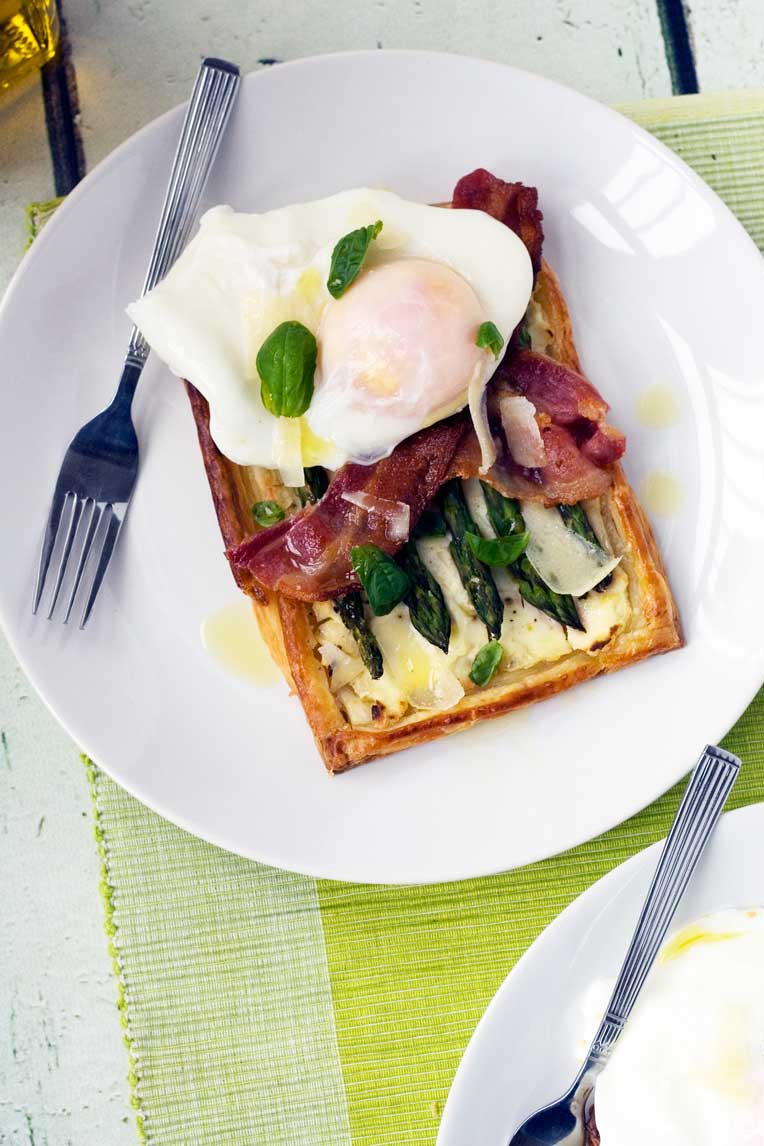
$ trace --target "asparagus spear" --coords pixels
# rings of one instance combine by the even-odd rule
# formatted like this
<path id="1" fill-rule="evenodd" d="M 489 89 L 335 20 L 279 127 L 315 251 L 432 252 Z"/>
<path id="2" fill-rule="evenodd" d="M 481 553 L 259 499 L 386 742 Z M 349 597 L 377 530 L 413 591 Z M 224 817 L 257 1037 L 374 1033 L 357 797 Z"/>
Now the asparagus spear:
<path id="1" fill-rule="evenodd" d="M 304 485 L 298 489 L 298 495 L 303 506 L 319 501 L 326 491 L 329 484 L 329 479 L 325 469 L 321 466 L 305 467 L 304 474 Z"/>
<path id="2" fill-rule="evenodd" d="M 365 615 L 362 594 L 356 590 L 333 600 L 333 606 L 345 626 L 355 639 L 362 659 L 372 679 L 380 679 L 384 670 L 382 655 L 376 639 L 369 626 Z"/>
<path id="3" fill-rule="evenodd" d="M 411 622 L 415 629 L 431 643 L 446 653 L 449 646 L 451 627 L 451 618 L 440 587 L 423 562 L 413 541 L 408 541 L 398 555 L 398 561 L 411 582 L 411 589 L 404 599 L 409 608 Z"/>
<path id="4" fill-rule="evenodd" d="M 422 512 L 410 536 L 415 540 L 430 537 L 441 537 L 446 535 L 447 531 L 445 522 L 440 511 L 434 504 L 429 504 Z"/>
<path id="5" fill-rule="evenodd" d="M 345 626 L 355 639 L 363 662 L 374 680 L 382 676 L 384 669 L 381 651 L 366 619 L 361 591 L 354 591 L 333 600 L 333 606 Z M 329 486 L 329 476 L 322 466 L 305 467 L 304 474 L 305 485 L 300 487 L 297 492 L 303 506 L 319 501 Z"/>
<path id="6" fill-rule="evenodd" d="M 563 625 L 584 632 L 584 627 L 578 614 L 574 600 L 570 595 L 557 594 L 546 585 L 538 575 L 525 554 L 508 568 L 517 581 L 520 594 L 525 600 Z M 525 526 L 520 507 L 517 501 L 505 497 L 488 483 L 481 482 L 491 524 L 497 535 L 504 536 L 523 531 Z"/>
<path id="7" fill-rule="evenodd" d="M 557 594 L 546 585 L 537 574 L 527 557 L 523 555 L 510 569 L 517 581 L 520 594 L 525 600 L 566 627 L 584 631 L 584 627 L 577 611 L 574 600 L 571 596 Z"/>
<path id="8" fill-rule="evenodd" d="M 590 523 L 582 503 L 571 505 L 559 504 L 558 509 L 567 527 L 590 543 L 600 549 L 602 548 L 601 544 Z M 607 574 L 595 587 L 596 592 L 602 592 L 612 583 L 612 574 Z"/>
<path id="9" fill-rule="evenodd" d="M 468 531 L 479 535 L 479 531 L 469 512 L 459 479 L 452 479 L 441 490 L 441 506 L 452 537 L 449 548 L 462 580 L 477 613 L 486 626 L 490 639 L 500 638 L 504 609 L 503 604 L 489 568 L 479 561 L 466 542 L 465 535 Z"/>

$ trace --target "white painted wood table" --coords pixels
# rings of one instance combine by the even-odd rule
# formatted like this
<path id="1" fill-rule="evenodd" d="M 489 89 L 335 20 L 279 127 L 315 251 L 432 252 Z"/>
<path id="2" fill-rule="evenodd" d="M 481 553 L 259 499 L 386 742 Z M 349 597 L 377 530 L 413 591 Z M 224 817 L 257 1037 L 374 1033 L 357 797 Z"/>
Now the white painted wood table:
<path id="1" fill-rule="evenodd" d="M 676 0 L 452 0 L 258 0 L 63 0 L 71 65 L 68 90 L 58 66 L 0 107 L 0 289 L 4 288 L 23 251 L 26 235 L 24 204 L 68 191 L 79 177 L 140 126 L 185 97 L 203 53 L 234 59 L 246 71 L 302 55 L 365 47 L 415 47 L 457 51 L 505 61 L 559 79 L 603 101 L 617 102 L 689 91 L 764 85 L 764 4 L 757 0 Z M 99 874 L 85 773 L 77 749 L 42 706 L 0 636 L 0 1144 L 36 1146 L 135 1146 L 136 1131 L 128 1100 L 127 1067 L 103 925 Z M 73 78 L 79 98 L 79 116 L 66 106 Z"/>

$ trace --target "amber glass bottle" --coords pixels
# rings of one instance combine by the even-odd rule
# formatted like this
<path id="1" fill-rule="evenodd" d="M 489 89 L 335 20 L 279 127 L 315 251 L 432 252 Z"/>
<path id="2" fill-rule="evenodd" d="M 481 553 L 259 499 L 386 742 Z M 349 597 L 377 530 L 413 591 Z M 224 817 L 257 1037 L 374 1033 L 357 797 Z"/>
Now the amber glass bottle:
<path id="1" fill-rule="evenodd" d="M 28 72 L 39 68 L 55 54 L 58 36 L 58 24 L 55 0 L 0 0 L 0 91 L 7 90 Z"/>

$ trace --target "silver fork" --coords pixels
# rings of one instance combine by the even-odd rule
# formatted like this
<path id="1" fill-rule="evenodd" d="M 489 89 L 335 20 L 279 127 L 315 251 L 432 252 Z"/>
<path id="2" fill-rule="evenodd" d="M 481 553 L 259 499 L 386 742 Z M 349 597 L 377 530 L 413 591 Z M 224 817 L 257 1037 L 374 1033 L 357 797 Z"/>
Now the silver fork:
<path id="1" fill-rule="evenodd" d="M 79 628 L 85 627 L 114 550 L 136 479 L 139 455 L 138 442 L 131 415 L 132 399 L 150 348 L 137 329 L 133 328 L 118 388 L 112 403 L 78 431 L 67 450 L 57 480 L 43 540 L 34 595 L 33 612 L 37 614 L 57 540 L 61 538 L 60 555 L 47 616 L 51 620 L 58 601 L 73 551 L 77 552 L 77 562 L 63 619 L 68 623 L 86 568 L 91 575 Z M 200 198 L 226 126 L 240 80 L 238 67 L 225 61 L 207 57 L 202 63 L 188 106 L 174 160 L 142 294 L 152 289 L 166 274 L 185 245 L 194 222 Z"/>
<path id="2" fill-rule="evenodd" d="M 726 799 L 737 777 L 741 764 L 738 758 L 715 746 L 707 746 L 696 765 L 662 852 L 633 936 L 604 1017 L 595 1036 L 584 1064 L 569 1090 L 557 1101 L 539 1110 L 526 1120 L 510 1139 L 509 1146 L 585 1146 L 586 1124 L 591 1112 L 595 1080 L 607 1063 L 650 970 L 683 894 L 719 817 Z"/>

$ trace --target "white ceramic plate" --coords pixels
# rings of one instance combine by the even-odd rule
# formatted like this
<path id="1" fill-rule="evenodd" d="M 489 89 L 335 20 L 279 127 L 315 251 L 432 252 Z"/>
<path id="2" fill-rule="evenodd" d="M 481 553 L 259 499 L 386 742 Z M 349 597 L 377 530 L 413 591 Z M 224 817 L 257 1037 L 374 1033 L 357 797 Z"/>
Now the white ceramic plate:
<path id="1" fill-rule="evenodd" d="M 488 1007 L 473 1036 L 457 1071 L 441 1122 L 436 1146 L 503 1146 L 526 1115 L 564 1092 L 581 1065 L 581 1046 L 593 1032 L 597 1021 L 587 996 L 613 983 L 626 951 L 662 845 L 656 844 L 615 869 L 580 896 L 545 930 L 517 964 Z M 705 913 L 722 908 L 764 905 L 764 803 L 726 814 L 720 822 L 675 918 L 672 930 Z"/>
<path id="2" fill-rule="evenodd" d="M 546 80 L 490 63 L 437 54 L 377 52 L 314 58 L 249 76 L 206 198 L 258 210 L 363 184 L 385 184 L 416 200 L 443 200 L 459 176 L 480 164 L 539 187 L 545 215 L 546 255 L 562 277 L 585 366 L 614 406 L 613 421 L 628 433 L 627 470 L 636 484 L 655 469 L 672 473 L 684 494 L 680 513 L 655 522 L 686 627 L 688 648 L 594 683 L 528 711 L 329 780 L 297 704 L 282 686 L 263 691 L 227 676 L 202 650 L 198 633 L 202 619 L 234 598 L 183 387 L 152 359 L 139 388 L 136 411 L 143 465 L 125 530 L 89 628 L 84 634 L 30 617 L 30 602 L 38 542 L 64 446 L 74 432 L 112 394 L 130 328 L 123 309 L 139 288 L 183 111 L 177 109 L 141 131 L 92 173 L 62 207 L 22 264 L 0 315 L 2 378 L 0 397 L 0 611 L 15 649 L 36 687 L 78 743 L 132 793 L 173 821 L 227 848 L 284 867 L 348 880 L 425 881 L 487 874 L 554 853 L 606 829 L 651 801 L 690 767 L 704 741 L 717 739 L 743 710 L 764 675 L 764 610 L 756 608 L 764 559 L 764 387 L 758 328 L 764 308 L 764 276 L 759 255 L 729 212 L 675 156 L 619 115 Z M 656 381 L 673 388 L 682 409 L 679 423 L 666 431 L 645 431 L 634 416 L 637 395 Z"/>

